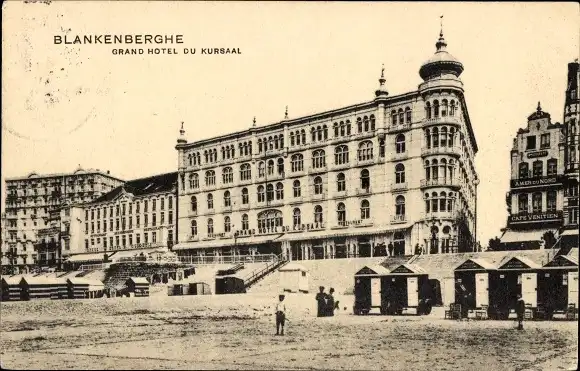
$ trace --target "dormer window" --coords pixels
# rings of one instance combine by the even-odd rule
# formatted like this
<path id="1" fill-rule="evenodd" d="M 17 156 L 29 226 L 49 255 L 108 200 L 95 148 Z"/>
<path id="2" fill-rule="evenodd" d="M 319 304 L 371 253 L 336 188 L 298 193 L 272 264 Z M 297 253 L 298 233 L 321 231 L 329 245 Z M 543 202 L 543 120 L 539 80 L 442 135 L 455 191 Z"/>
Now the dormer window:
<path id="1" fill-rule="evenodd" d="M 528 136 L 526 139 L 526 150 L 532 150 L 536 149 L 536 136 Z"/>

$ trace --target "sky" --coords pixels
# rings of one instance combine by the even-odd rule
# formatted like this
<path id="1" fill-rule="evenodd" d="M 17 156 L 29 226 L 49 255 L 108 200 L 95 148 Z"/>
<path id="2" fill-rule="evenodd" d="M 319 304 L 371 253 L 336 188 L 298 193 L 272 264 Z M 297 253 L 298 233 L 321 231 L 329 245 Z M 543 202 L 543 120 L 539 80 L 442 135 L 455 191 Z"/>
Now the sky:
<path id="1" fill-rule="evenodd" d="M 183 120 L 188 142 L 249 128 L 255 115 L 258 126 L 283 120 L 286 105 L 292 118 L 373 100 L 383 63 L 390 96 L 416 90 L 421 80 L 418 73 L 421 64 L 434 54 L 442 14 L 447 50 L 462 62 L 466 102 L 479 149 L 475 163 L 480 179 L 478 203 L 478 237 L 484 246 L 490 238 L 501 235 L 507 217 L 505 194 L 509 188 L 511 142 L 519 128 L 525 127 L 527 116 L 535 111 L 538 101 L 554 122 L 562 122 L 568 63 L 578 58 L 580 21 L 578 3 L 302 3 L 100 2 L 57 2 L 43 3 L 3 2 L 2 27 L 2 191 L 4 195 L 5 178 L 24 176 L 33 171 L 41 173 L 72 172 L 79 166 L 110 171 L 114 175 L 126 180 L 177 170 L 176 140 Z M 123 45 L 73 45 L 53 44 L 54 35 L 66 36 L 92 34 L 181 34 L 185 43 L 176 46 L 178 55 L 113 55 L 112 50 Z M 200 55 L 200 48 L 240 48 L 240 55 Z M 182 48 L 196 48 L 196 55 L 183 55 Z"/>

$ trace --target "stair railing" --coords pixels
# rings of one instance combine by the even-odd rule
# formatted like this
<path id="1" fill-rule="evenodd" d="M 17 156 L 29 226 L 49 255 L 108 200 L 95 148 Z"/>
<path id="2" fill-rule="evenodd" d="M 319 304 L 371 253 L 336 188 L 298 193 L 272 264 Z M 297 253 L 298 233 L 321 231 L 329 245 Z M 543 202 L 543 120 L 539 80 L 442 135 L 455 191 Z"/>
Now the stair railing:
<path id="1" fill-rule="evenodd" d="M 244 284 L 245 288 L 248 288 L 256 282 L 261 278 L 274 270 L 287 262 L 287 259 L 281 254 L 275 257 L 274 260 L 270 262 L 264 267 L 253 272 L 249 277 L 244 280 Z"/>

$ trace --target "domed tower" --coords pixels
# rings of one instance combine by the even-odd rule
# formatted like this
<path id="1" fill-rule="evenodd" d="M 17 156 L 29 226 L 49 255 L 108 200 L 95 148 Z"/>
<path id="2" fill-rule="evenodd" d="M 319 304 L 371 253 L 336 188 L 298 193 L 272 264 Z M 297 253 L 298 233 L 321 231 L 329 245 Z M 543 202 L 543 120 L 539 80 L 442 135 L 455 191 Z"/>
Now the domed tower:
<path id="1" fill-rule="evenodd" d="M 418 89 L 424 105 L 424 114 L 422 122 L 423 140 L 421 152 L 424 170 L 421 182 L 421 188 L 425 202 L 425 216 L 423 230 L 423 239 L 429 253 L 440 253 L 473 251 L 475 228 L 476 188 L 478 178 L 473 165 L 473 158 L 477 150 L 463 95 L 463 84 L 459 77 L 464 69 L 463 64 L 447 51 L 447 44 L 441 28 L 435 54 L 420 66 L 419 74 L 423 80 Z"/>

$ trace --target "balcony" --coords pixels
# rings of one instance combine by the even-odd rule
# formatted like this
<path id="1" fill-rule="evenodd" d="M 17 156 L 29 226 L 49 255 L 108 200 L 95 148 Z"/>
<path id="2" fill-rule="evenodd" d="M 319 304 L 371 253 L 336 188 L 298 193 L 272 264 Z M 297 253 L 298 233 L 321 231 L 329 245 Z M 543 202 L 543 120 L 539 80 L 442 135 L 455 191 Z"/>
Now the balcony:
<path id="1" fill-rule="evenodd" d="M 406 190 L 408 189 L 408 185 L 405 181 L 404 183 L 395 183 L 391 185 L 391 190 L 393 191 L 402 190 Z"/>
<path id="2" fill-rule="evenodd" d="M 440 147 L 424 148 L 421 149 L 421 153 L 422 157 L 433 155 L 442 155 L 444 154 L 451 155 L 459 157 L 462 155 L 462 151 L 461 147 L 457 146 L 438 146 Z"/>
<path id="3" fill-rule="evenodd" d="M 395 215 L 392 217 L 391 224 L 401 224 L 407 222 L 406 215 L 402 214 L 404 215 Z"/>
<path id="4" fill-rule="evenodd" d="M 460 218 L 461 217 L 461 213 L 456 211 L 435 211 L 437 212 L 432 212 L 424 213 L 421 219 L 426 221 L 445 220 L 455 220 Z"/>
<path id="5" fill-rule="evenodd" d="M 354 166 L 367 166 L 371 165 L 375 163 L 375 160 L 374 155 L 373 157 L 361 159 L 359 158 L 356 159 Z"/>
<path id="6" fill-rule="evenodd" d="M 421 180 L 421 188 L 436 187 L 443 186 L 448 187 L 452 187 L 457 189 L 460 188 L 460 184 L 455 180 L 451 178 L 434 178 L 436 179 Z"/>
<path id="7" fill-rule="evenodd" d="M 369 195 L 371 192 L 371 188 L 369 187 L 365 187 L 367 188 L 356 188 L 356 194 L 359 195 Z"/>
<path id="8" fill-rule="evenodd" d="M 311 196 L 311 200 L 318 200 L 316 201 L 324 200 L 326 199 L 326 195 L 323 193 L 313 193 Z"/>
<path id="9" fill-rule="evenodd" d="M 459 117 L 460 116 L 451 116 L 448 115 L 444 116 L 440 116 L 424 120 L 423 123 L 425 126 L 438 125 L 445 125 L 452 124 L 457 126 L 461 126 L 461 121 Z"/>
<path id="10" fill-rule="evenodd" d="M 391 125 L 387 128 L 387 132 L 390 133 L 395 133 L 400 132 L 407 131 L 411 129 L 412 123 L 405 123 L 403 124 Z"/>
<path id="11" fill-rule="evenodd" d="M 312 167 L 308 169 L 308 174 L 311 175 L 323 173 L 326 173 L 328 170 L 328 166 L 326 165 L 319 167 L 316 168 Z"/>

